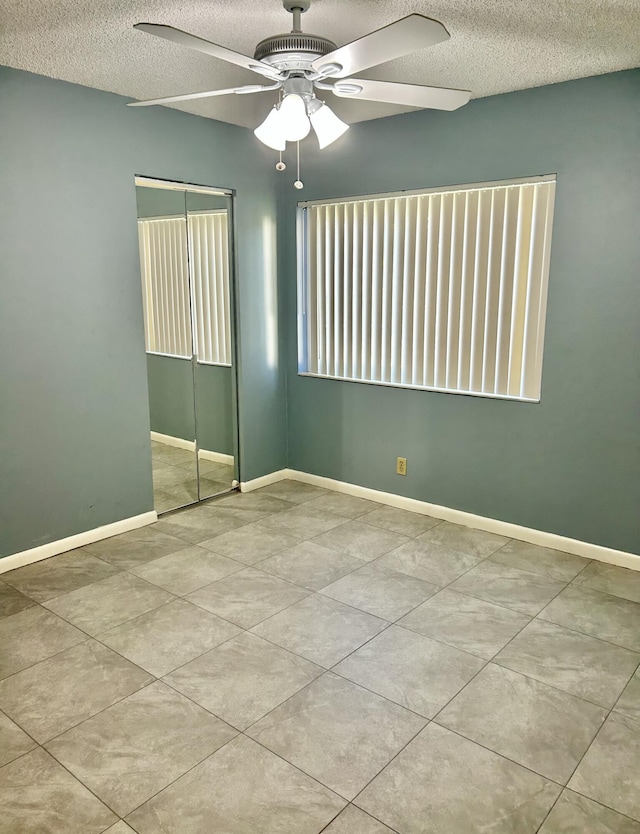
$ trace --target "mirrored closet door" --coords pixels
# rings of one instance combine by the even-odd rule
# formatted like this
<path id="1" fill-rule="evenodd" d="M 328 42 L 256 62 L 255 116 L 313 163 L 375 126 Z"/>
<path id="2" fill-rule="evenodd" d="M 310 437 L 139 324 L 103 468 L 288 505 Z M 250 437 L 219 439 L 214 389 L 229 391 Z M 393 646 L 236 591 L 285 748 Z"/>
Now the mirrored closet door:
<path id="1" fill-rule="evenodd" d="M 233 323 L 234 319 L 231 194 L 226 192 L 136 178 L 139 238 L 153 466 L 154 504 L 159 514 L 229 491 L 238 483 L 237 420 Z"/>

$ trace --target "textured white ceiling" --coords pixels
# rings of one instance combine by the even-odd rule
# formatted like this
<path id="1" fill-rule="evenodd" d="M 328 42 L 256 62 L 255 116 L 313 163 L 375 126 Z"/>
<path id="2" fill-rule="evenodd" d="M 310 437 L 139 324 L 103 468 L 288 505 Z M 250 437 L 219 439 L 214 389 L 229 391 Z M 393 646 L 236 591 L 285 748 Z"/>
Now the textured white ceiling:
<path id="1" fill-rule="evenodd" d="M 450 41 L 361 73 L 362 77 L 465 89 L 480 97 L 634 67 L 640 63 L 640 0 L 387 0 L 313 0 L 310 11 L 303 15 L 303 30 L 328 37 L 341 45 L 415 11 L 443 22 L 451 34 Z M 251 56 L 259 39 L 291 29 L 291 18 L 279 0 L 29 0 L 0 0 L 0 64 L 140 99 L 152 98 L 260 82 L 260 76 L 132 29 L 134 23 L 141 21 L 169 24 Z M 265 116 L 274 100 L 272 93 L 195 101 L 174 106 L 193 113 L 253 128 Z M 341 100 L 327 93 L 331 105 L 346 121 L 354 122 L 406 111 L 406 107 Z"/>

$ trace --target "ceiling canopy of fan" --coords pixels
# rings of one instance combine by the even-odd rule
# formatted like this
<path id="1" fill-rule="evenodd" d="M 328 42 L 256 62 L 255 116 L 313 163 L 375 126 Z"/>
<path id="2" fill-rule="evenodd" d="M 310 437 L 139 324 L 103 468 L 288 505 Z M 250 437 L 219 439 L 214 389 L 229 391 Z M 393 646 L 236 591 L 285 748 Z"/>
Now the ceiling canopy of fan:
<path id="1" fill-rule="evenodd" d="M 287 142 L 298 142 L 314 129 L 322 149 L 342 135 L 348 128 L 316 94 L 316 90 L 327 91 L 339 97 L 444 110 L 455 110 L 468 102 L 471 96 L 469 91 L 363 79 L 352 74 L 450 39 L 449 33 L 440 22 L 419 14 L 411 14 L 341 47 L 324 37 L 302 32 L 300 27 L 301 15 L 309 8 L 310 0 L 283 0 L 284 8 L 293 15 L 292 32 L 267 37 L 258 44 L 253 58 L 170 26 L 150 23 L 137 23 L 135 28 L 164 39 L 226 61 L 259 74 L 270 83 L 193 93 L 130 103 L 130 106 L 148 106 L 232 94 L 245 95 L 280 89 L 280 100 L 254 133 L 259 140 L 278 151 L 284 151 Z"/>

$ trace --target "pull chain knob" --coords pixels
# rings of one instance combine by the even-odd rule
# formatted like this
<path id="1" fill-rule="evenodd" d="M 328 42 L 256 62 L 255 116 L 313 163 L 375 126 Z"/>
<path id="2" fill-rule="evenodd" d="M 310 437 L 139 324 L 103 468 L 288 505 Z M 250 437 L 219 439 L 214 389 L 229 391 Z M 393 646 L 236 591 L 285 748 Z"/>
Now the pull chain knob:
<path id="1" fill-rule="evenodd" d="M 297 178 L 294 182 L 294 188 L 301 190 L 304 186 L 304 185 L 300 178 L 300 143 L 299 140 L 296 144 L 297 148 Z"/>

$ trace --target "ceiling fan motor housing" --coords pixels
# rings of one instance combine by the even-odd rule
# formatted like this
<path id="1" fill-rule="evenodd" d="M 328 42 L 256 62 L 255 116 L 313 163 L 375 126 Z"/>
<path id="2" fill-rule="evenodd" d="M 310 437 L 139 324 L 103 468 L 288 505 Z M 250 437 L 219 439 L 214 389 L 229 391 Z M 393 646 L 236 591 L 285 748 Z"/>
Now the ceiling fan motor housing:
<path id="1" fill-rule="evenodd" d="M 279 70 L 299 71 L 312 70 L 311 64 L 317 58 L 327 54 L 337 49 L 337 45 L 328 39 L 320 36 L 297 32 L 290 32 L 269 37 L 261 41 L 256 48 L 254 58 L 275 67 Z"/>

